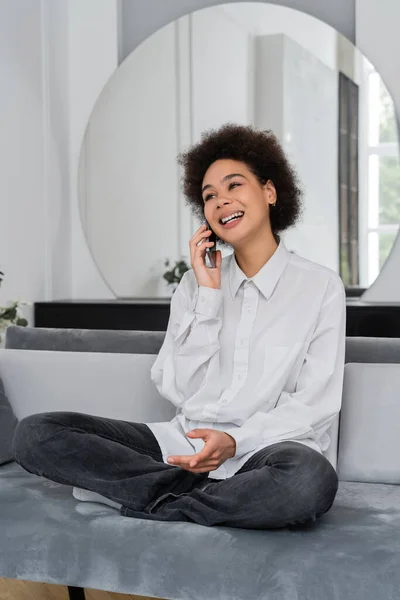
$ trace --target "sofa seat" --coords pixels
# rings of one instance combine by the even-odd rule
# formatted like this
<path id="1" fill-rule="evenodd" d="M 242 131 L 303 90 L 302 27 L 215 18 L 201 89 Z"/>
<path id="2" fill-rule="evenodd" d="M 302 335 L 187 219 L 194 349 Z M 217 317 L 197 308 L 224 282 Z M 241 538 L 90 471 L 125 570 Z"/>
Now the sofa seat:
<path id="1" fill-rule="evenodd" d="M 123 517 L 115 509 L 96 503 L 78 502 L 72 495 L 72 488 L 28 473 L 13 461 L 0 467 L 0 577 L 53 583 L 179 600 L 201 599 L 208 600 L 335 600 L 339 599 L 366 600 L 398 600 L 400 587 L 400 485 L 341 482 L 334 505 L 329 512 L 312 525 L 280 530 L 249 530 L 224 527 L 210 527 L 181 522 L 172 523 Z"/>

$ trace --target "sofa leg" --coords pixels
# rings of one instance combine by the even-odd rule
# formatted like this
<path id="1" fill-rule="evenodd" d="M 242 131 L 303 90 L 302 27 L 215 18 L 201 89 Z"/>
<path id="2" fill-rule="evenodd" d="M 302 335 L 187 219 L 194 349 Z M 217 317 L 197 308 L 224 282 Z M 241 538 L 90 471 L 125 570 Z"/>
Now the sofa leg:
<path id="1" fill-rule="evenodd" d="M 68 586 L 69 599 L 72 600 L 85 600 L 85 594 L 84 589 L 80 587 Z"/>

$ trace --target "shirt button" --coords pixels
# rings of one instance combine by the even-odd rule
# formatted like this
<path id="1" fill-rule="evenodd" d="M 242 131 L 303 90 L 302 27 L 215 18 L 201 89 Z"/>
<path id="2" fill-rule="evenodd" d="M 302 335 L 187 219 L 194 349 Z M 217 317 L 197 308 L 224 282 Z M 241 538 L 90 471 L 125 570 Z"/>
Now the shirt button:
<path id="1" fill-rule="evenodd" d="M 228 399 L 220 399 L 218 402 L 218 404 L 222 405 L 226 405 L 229 401 Z"/>

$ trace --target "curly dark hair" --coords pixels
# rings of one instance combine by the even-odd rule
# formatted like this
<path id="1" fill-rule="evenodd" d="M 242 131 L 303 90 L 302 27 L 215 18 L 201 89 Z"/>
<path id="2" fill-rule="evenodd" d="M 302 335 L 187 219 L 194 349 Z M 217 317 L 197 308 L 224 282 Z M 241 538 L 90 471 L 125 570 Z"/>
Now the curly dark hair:
<path id="1" fill-rule="evenodd" d="M 220 159 L 230 159 L 243 162 L 256 177 L 263 186 L 270 179 L 275 187 L 277 195 L 276 207 L 271 207 L 270 214 L 271 229 L 275 237 L 277 233 L 286 229 L 298 222 L 302 211 L 302 192 L 296 171 L 289 163 L 277 138 L 271 130 L 261 131 L 250 125 L 245 126 L 231 123 L 227 123 L 217 130 L 211 129 L 201 134 L 201 141 L 178 155 L 178 164 L 183 167 L 182 186 L 185 197 L 185 202 L 200 222 L 204 220 L 204 205 L 201 189 L 204 176 L 210 165 Z M 219 240 L 221 244 L 232 246 L 223 240 Z"/>

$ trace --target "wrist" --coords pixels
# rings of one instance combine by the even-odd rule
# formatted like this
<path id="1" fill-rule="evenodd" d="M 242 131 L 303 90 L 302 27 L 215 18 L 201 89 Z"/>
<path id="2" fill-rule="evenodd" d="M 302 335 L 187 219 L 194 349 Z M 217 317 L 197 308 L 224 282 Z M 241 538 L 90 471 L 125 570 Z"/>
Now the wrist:
<path id="1" fill-rule="evenodd" d="M 232 451 L 233 452 L 232 457 L 235 456 L 236 452 L 236 440 L 229 434 L 225 432 L 224 432 L 230 439 Z"/>

